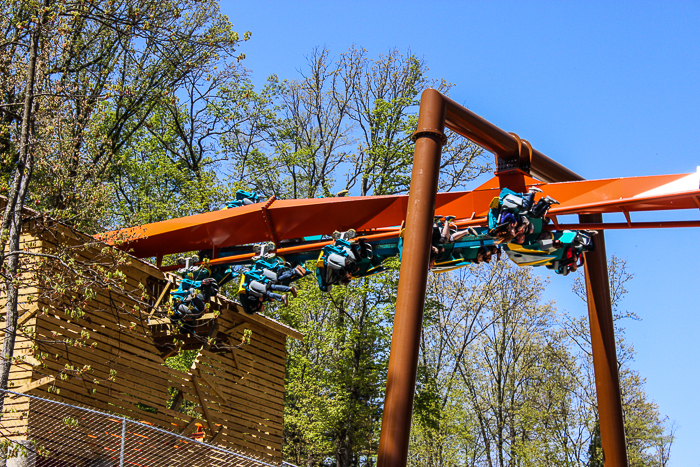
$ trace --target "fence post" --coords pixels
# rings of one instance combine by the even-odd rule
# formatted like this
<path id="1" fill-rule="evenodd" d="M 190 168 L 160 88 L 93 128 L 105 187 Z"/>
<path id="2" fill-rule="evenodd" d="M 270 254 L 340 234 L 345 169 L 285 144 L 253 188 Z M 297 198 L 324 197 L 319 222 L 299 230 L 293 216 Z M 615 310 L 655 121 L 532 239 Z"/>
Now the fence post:
<path id="1" fill-rule="evenodd" d="M 123 419 L 122 424 L 121 444 L 120 451 L 120 456 L 119 467 L 123 467 L 124 463 L 125 440 L 126 432 L 126 419 Z"/>

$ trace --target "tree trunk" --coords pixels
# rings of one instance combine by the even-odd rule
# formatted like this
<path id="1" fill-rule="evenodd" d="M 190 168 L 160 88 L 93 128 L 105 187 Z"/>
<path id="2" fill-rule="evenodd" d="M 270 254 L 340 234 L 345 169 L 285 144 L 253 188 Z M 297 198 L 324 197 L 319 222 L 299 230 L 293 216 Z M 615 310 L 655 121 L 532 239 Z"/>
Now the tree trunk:
<path id="1" fill-rule="evenodd" d="M 15 280 L 19 269 L 19 256 L 18 252 L 22 226 L 22 212 L 33 168 L 33 152 L 29 148 L 34 106 L 34 90 L 38 51 L 45 13 L 43 7 L 38 13 L 38 18 L 35 30 L 32 36 L 29 53 L 20 139 L 20 157 L 14 174 L 13 191 L 7 205 L 3 222 L 3 228 L 9 228 L 9 236 L 6 251 L 3 244 L 3 253 L 8 257 L 5 269 L 7 298 L 6 311 L 6 323 L 5 334 L 0 362 L 0 388 L 7 389 L 9 381 L 9 374 L 13 356 L 16 337 L 19 285 Z M 0 413 L 4 405 L 4 398 L 0 398 Z M 45 8 L 50 0 L 45 0 Z"/>

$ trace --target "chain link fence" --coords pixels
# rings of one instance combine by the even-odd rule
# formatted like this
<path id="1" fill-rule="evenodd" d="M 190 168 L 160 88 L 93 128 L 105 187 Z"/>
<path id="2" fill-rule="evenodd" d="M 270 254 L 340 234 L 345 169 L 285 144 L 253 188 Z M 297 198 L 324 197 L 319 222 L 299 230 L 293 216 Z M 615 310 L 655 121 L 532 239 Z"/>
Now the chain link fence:
<path id="1" fill-rule="evenodd" d="M 6 462 L 7 467 L 96 467 L 133 466 L 156 467 L 184 466 L 201 467 L 235 466 L 240 467 L 278 467 L 282 465 L 295 467 L 283 462 L 277 463 L 270 459 L 262 460 L 231 450 L 211 445 L 152 426 L 148 424 L 123 417 L 33 396 L 0 390 L 0 397 L 5 397 L 5 411 L 0 422 L 0 435 L 8 459 L 0 461 L 0 466 Z"/>

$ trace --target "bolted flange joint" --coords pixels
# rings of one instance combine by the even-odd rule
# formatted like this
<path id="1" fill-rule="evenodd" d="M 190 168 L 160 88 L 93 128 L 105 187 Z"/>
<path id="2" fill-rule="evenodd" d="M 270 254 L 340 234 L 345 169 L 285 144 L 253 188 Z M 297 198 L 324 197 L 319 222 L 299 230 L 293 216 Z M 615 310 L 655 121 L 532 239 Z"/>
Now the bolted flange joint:
<path id="1" fill-rule="evenodd" d="M 423 130 L 418 130 L 413 133 L 411 138 L 414 143 L 419 139 L 424 137 L 428 137 L 433 139 L 438 142 L 443 146 L 447 143 L 447 139 L 446 135 L 442 132 L 436 130 L 432 130 L 422 129 Z"/>

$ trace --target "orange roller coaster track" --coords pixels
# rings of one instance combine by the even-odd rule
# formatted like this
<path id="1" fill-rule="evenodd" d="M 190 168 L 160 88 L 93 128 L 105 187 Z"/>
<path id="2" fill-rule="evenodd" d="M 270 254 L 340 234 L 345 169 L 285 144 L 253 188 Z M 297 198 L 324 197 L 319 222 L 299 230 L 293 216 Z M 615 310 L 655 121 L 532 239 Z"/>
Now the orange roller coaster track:
<path id="1" fill-rule="evenodd" d="M 104 234 L 104 239 L 122 243 L 137 257 L 153 257 L 190 251 L 213 249 L 266 241 L 279 241 L 326 234 L 335 230 L 347 230 L 351 228 L 370 236 L 368 240 L 394 237 L 398 235 L 398 226 L 405 221 L 408 202 L 408 195 L 388 196 L 279 200 L 272 198 L 268 202 L 163 221 L 122 231 Z M 526 186 L 538 186 L 547 195 L 559 200 L 561 204 L 553 206 L 548 215 L 555 223 L 555 228 L 572 230 L 589 229 L 599 230 L 629 228 L 699 227 L 700 220 L 633 223 L 630 214 L 635 212 L 689 209 L 700 209 L 700 172 L 686 174 L 650 176 L 556 183 L 546 183 L 527 177 Z M 486 215 L 489 203 L 501 190 L 499 177 L 495 177 L 473 191 L 442 193 L 436 195 L 435 214 L 455 215 L 457 227 L 487 225 Z M 598 214 L 619 213 L 626 215 L 627 223 L 557 224 L 558 216 L 574 214 Z M 300 247 L 282 247 L 280 254 L 320 249 L 326 242 Z"/>

